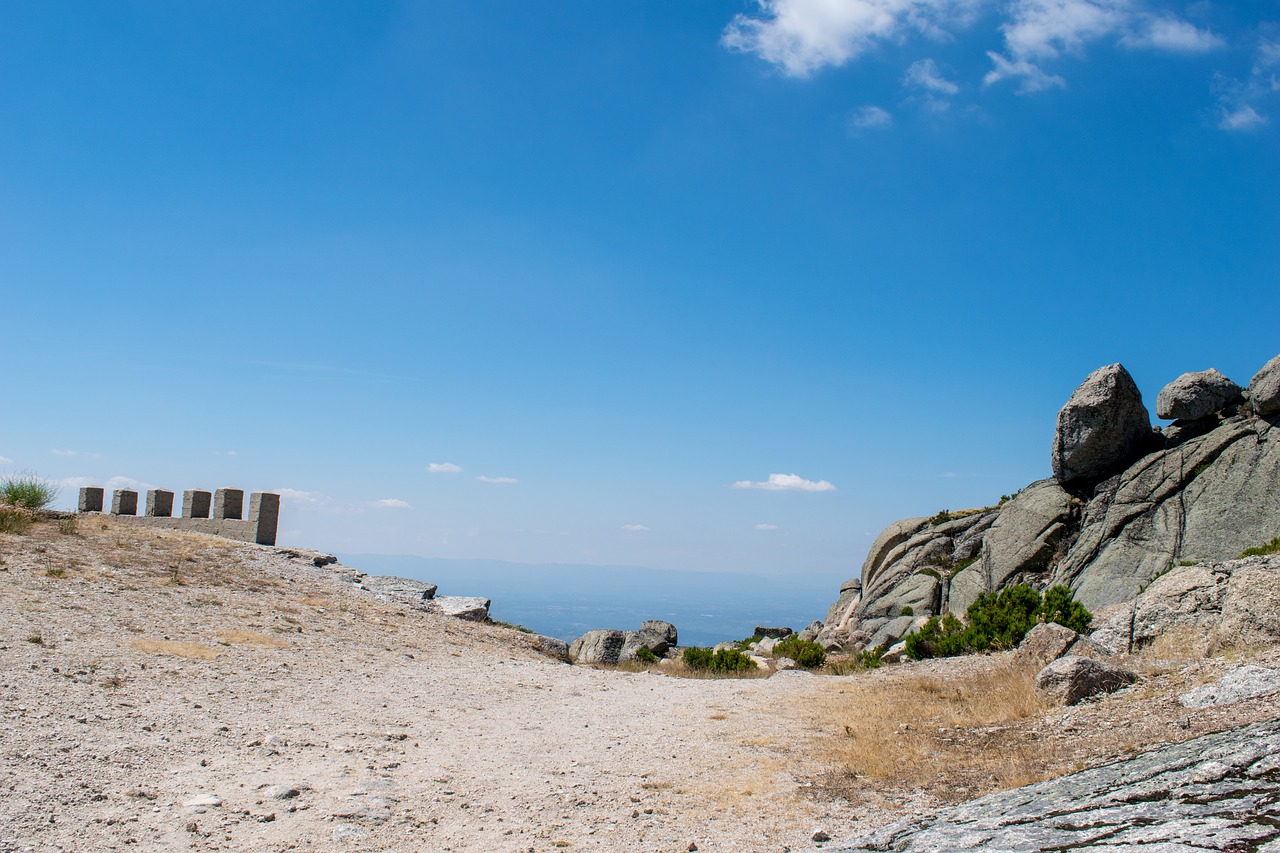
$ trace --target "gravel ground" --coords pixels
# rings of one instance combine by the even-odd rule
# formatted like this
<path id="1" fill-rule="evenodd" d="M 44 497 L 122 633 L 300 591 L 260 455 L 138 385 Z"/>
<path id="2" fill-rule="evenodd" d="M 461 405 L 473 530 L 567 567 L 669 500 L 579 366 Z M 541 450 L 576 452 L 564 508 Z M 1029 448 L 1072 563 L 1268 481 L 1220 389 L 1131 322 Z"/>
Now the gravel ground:
<path id="1" fill-rule="evenodd" d="M 752 680 L 699 680 L 573 667 L 542 657 L 519 632 L 420 612 L 372 598 L 343 579 L 341 567 L 315 568 L 307 555 L 89 516 L 79 518 L 74 535 L 45 520 L 21 536 L 0 535 L 0 851 L 141 850 L 663 851 L 783 851 L 808 847 L 818 829 L 837 839 L 859 834 L 915 812 L 993 789 L 955 786 L 955 773 L 939 772 L 935 780 L 857 780 L 832 768 L 830 742 L 841 736 L 819 712 L 842 693 L 922 676 L 952 678 L 998 662 L 999 656 L 913 664 L 836 678 L 789 672 Z M 1190 713 L 1173 699 L 1178 692 L 1222 674 L 1231 661 L 1157 665 L 1139 687 L 1073 710 L 1053 710 L 1008 726 L 946 733 L 947 742 L 972 739 L 972 755 L 1024 744 L 1051 744 L 1055 776 L 1152 744 L 1182 740 L 1276 714 L 1270 699 Z M 1273 649 L 1257 659 L 1280 666 Z"/>

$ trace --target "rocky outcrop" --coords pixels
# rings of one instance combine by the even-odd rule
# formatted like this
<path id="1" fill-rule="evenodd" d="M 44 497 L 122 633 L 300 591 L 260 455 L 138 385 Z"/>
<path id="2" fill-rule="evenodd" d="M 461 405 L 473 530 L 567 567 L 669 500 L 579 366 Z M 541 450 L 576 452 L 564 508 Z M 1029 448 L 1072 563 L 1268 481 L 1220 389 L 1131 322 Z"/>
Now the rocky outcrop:
<path id="1" fill-rule="evenodd" d="M 613 665 L 637 660 L 638 651 L 643 647 L 660 659 L 676 646 L 678 639 L 677 629 L 673 624 L 659 620 L 648 620 L 642 623 L 639 631 L 626 631 L 611 629 L 599 629 L 588 631 L 570 645 L 568 654 L 572 663 L 599 665 Z"/>
<path id="2" fill-rule="evenodd" d="M 1205 371 L 1185 373 L 1165 386 L 1157 396 L 1157 416 L 1164 419 L 1194 421 L 1206 418 L 1243 399 L 1241 388 L 1216 369 L 1210 369 Z"/>
<path id="3" fill-rule="evenodd" d="M 488 620 L 491 600 L 486 598 L 466 596 L 440 596 L 425 603 L 425 609 L 429 612 L 475 622 L 484 622 Z"/>
<path id="4" fill-rule="evenodd" d="M 1268 417 L 1280 414 L 1280 354 L 1266 363 L 1251 380 L 1249 386 L 1249 397 L 1252 403 L 1255 414 Z"/>
<path id="5" fill-rule="evenodd" d="M 1061 483 L 1099 479 L 1128 463 L 1145 450 L 1151 435 L 1150 419 L 1136 384 L 1122 365 L 1113 364 L 1094 370 L 1075 391 L 1059 412 L 1051 459 L 1054 476 Z"/>
<path id="6" fill-rule="evenodd" d="M 961 616 L 980 594 L 1024 582 L 1041 589 L 1057 584 L 1069 585 L 1078 600 L 1094 612 L 1129 602 L 1171 565 L 1232 560 L 1246 548 L 1264 543 L 1280 533 L 1280 419 L 1265 413 L 1271 399 L 1280 408 L 1280 359 L 1277 355 L 1249 384 L 1253 411 L 1241 403 L 1240 388 L 1216 370 L 1181 375 L 1161 392 L 1160 412 L 1188 416 L 1159 432 L 1151 428 L 1139 392 L 1124 367 L 1112 364 L 1091 373 L 1060 411 L 1051 461 L 1055 477 L 1033 483 L 996 507 L 907 519 L 889 525 L 874 542 L 863 565 L 860 588 L 847 581 L 827 615 L 818 640 L 829 646 L 859 630 L 891 644 L 919 617 L 951 612 Z"/>
<path id="7" fill-rule="evenodd" d="M 1045 665 L 1062 657 L 1078 638 L 1077 632 L 1064 626 L 1051 622 L 1038 624 L 1028 632 L 1018 647 L 1019 655 Z"/>
<path id="8" fill-rule="evenodd" d="M 1203 685 L 1188 692 L 1179 697 L 1179 702 L 1182 706 L 1193 709 L 1199 709 L 1235 703 L 1249 699 L 1280 693 L 1280 670 L 1246 664 L 1231 669 L 1216 682 Z"/>
<path id="9" fill-rule="evenodd" d="M 1051 704 L 1062 705 L 1073 705 L 1088 697 L 1117 691 L 1137 681 L 1137 675 L 1131 671 L 1107 662 L 1076 655 L 1069 655 L 1053 661 L 1044 667 L 1037 675 L 1035 683 L 1036 695 Z"/>
<path id="10" fill-rule="evenodd" d="M 1280 842 L 1280 726 L 1280 720 L 1242 727 L 1154 750 L 1120 762 L 982 798 L 931 813 L 914 815 L 855 840 L 823 847 L 827 851 L 898 851 L 902 853 L 977 850 L 1029 853 L 1086 849 L 1096 847 L 1171 851 L 1214 850 L 1275 851 Z"/>
<path id="11" fill-rule="evenodd" d="M 360 581 L 363 587 L 384 600 L 392 600 L 419 605 L 434 598 L 437 590 L 437 585 L 421 581 L 393 576 L 381 576 L 367 575 Z"/>
<path id="12" fill-rule="evenodd" d="M 1115 607 L 1096 617 L 1090 639 L 1114 653 L 1137 652 L 1163 637 L 1179 638 L 1184 644 L 1209 650 L 1237 646 L 1242 647 L 1280 643 L 1280 555 L 1252 557 L 1216 563 L 1175 567 L 1155 580 L 1131 602 Z"/>

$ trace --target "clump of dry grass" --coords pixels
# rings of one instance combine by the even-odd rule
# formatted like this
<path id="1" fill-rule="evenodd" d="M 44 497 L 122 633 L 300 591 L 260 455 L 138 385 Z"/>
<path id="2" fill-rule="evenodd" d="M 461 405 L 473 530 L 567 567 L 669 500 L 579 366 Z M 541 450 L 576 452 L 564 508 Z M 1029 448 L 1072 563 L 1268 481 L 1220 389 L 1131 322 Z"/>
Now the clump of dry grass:
<path id="1" fill-rule="evenodd" d="M 1000 748 L 1000 728 L 1039 714 L 1045 710 L 1033 691 L 1038 665 L 1012 656 L 997 660 L 989 659 L 969 668 L 944 675 L 894 675 L 852 683 L 833 694 L 818 698 L 815 710 L 822 730 L 818 750 L 849 779 L 868 779 L 909 786 L 928 784 L 945 775 L 966 791 L 1004 789 L 1044 778 L 1045 754 L 1022 745 Z"/>
<path id="2" fill-rule="evenodd" d="M 1208 657 L 1214 650 L 1215 640 L 1208 631 L 1185 625 L 1175 627 L 1159 635 L 1151 642 L 1138 650 L 1138 657 L 1148 661 L 1169 661 L 1198 660 Z"/>
<path id="3" fill-rule="evenodd" d="M 144 637 L 135 640 L 129 645 L 136 650 L 140 651 L 174 656 L 197 660 L 210 660 L 216 658 L 221 653 L 217 649 L 200 643 L 159 640 Z"/>
<path id="4" fill-rule="evenodd" d="M 280 649 L 287 648 L 289 643 L 284 639 L 250 631 L 241 630 L 223 631 L 219 636 L 219 641 L 227 645 L 239 645 L 263 649 Z"/>

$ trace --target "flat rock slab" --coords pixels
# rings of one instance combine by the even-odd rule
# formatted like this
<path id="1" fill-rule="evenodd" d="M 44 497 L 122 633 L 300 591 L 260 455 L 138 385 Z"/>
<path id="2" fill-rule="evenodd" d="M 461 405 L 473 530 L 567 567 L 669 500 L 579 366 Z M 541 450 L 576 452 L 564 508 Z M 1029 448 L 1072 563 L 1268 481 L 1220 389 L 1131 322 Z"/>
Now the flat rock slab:
<path id="1" fill-rule="evenodd" d="M 855 840 L 823 848 L 828 851 L 898 851 L 912 853 L 978 850 L 1004 853 L 1125 847 L 1164 851 L 1221 850 L 1280 850 L 1280 719 L 1206 736 L 1157 750 L 1121 762 L 986 797 L 932 814 L 905 819 Z"/>
<path id="2" fill-rule="evenodd" d="M 1181 696 L 1179 701 L 1185 708 L 1198 709 L 1227 704 L 1280 692 L 1280 670 L 1252 665 L 1242 665 L 1227 672 L 1219 681 L 1199 687 Z"/>

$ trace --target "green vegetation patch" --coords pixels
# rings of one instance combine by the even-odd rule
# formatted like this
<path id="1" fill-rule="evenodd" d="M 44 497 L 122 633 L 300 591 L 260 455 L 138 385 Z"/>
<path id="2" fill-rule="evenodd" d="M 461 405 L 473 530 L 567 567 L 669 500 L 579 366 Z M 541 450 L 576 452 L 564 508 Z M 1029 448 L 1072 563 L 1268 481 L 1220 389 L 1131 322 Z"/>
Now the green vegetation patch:
<path id="1" fill-rule="evenodd" d="M 905 637 L 906 655 L 916 660 L 1013 648 L 1022 640 L 1026 633 L 1040 621 L 1055 622 L 1078 632 L 1086 631 L 1092 620 L 1092 614 L 1073 598 L 1071 591 L 1065 586 L 1053 586 L 1042 596 L 1028 585 L 1019 584 L 994 593 L 982 593 L 966 612 L 967 624 L 950 613 L 929 619 L 919 630 Z"/>
<path id="2" fill-rule="evenodd" d="M 1264 545 L 1244 550 L 1241 554 L 1241 558 L 1256 556 L 1265 556 L 1273 554 L 1280 553 L 1280 536 L 1277 536 Z"/>
<path id="3" fill-rule="evenodd" d="M 0 481 L 0 501 L 13 507 L 30 510 L 44 509 L 56 499 L 59 490 L 55 485 L 32 474 L 24 473 L 8 477 Z"/>
<path id="4" fill-rule="evenodd" d="M 822 666 L 825 662 L 827 656 L 821 645 L 815 642 L 804 640 L 793 634 L 778 642 L 774 647 L 773 651 L 774 657 L 788 657 L 804 668 L 810 669 Z"/>
<path id="5" fill-rule="evenodd" d="M 737 649 L 721 649 L 714 651 L 710 648 L 700 647 L 690 647 L 683 650 L 682 655 L 683 662 L 691 669 L 705 669 L 714 672 L 735 672 L 757 668 L 755 662 L 745 653 Z"/>

